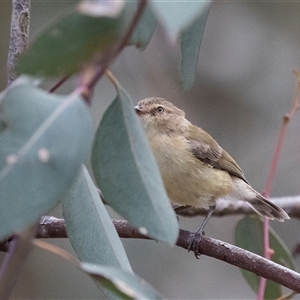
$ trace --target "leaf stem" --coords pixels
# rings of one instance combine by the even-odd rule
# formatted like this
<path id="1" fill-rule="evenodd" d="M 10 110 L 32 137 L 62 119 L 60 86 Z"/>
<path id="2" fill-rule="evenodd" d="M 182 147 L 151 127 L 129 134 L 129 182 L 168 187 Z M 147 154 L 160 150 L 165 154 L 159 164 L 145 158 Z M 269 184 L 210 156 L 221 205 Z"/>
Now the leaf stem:
<path id="1" fill-rule="evenodd" d="M 8 251 L 2 263 L 0 270 L 0 299 L 8 299 L 23 265 L 32 245 L 32 240 L 36 234 L 36 227 L 35 225 L 17 234 L 14 235 L 8 247 Z"/>
<path id="2" fill-rule="evenodd" d="M 62 78 L 61 78 L 56 84 L 47 91 L 50 93 L 52 93 L 56 90 L 64 83 L 70 78 L 70 76 L 66 76 Z"/>
<path id="3" fill-rule="evenodd" d="M 33 243 L 36 246 L 42 249 L 55 254 L 67 260 L 75 266 L 78 267 L 80 266 L 80 261 L 68 252 L 63 249 L 59 247 L 48 243 L 40 240 L 34 240 Z"/>
<path id="4" fill-rule="evenodd" d="M 112 51 L 110 55 L 107 58 L 104 63 L 97 65 L 93 72 L 93 76 L 87 82 L 83 82 L 85 89 L 82 89 L 82 86 L 79 85 L 79 91 L 86 91 L 86 89 L 90 91 L 89 94 L 85 92 L 83 96 L 89 105 L 90 103 L 90 95 L 92 95 L 92 91 L 94 90 L 95 86 L 105 73 L 105 71 L 113 62 L 126 46 L 128 44 L 129 40 L 135 29 L 142 15 L 147 4 L 147 0 L 140 0 L 135 14 L 126 32 L 118 44 Z"/>
<path id="5" fill-rule="evenodd" d="M 119 88 L 119 83 L 115 76 L 113 74 L 110 70 L 106 69 L 105 73 L 106 75 L 114 86 L 117 91 Z"/>

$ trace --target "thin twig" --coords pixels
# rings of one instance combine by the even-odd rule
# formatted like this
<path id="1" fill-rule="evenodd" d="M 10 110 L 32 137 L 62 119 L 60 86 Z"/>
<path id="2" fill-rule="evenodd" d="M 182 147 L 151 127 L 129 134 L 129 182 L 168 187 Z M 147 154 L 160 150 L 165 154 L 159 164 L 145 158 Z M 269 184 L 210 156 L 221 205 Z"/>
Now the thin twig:
<path id="1" fill-rule="evenodd" d="M 50 216 L 43 216 L 41 219 L 39 229 L 38 227 L 37 236 L 39 238 L 66 238 L 67 236 L 65 228 L 65 224 L 63 219 L 58 219 L 54 217 Z M 250 208 L 248 204 L 244 202 L 240 202 L 224 200 L 220 200 L 214 213 L 213 217 L 220 217 L 236 215 L 244 215 L 253 214 L 253 209 Z M 270 200 L 275 204 L 281 207 L 288 212 L 290 212 L 291 217 L 300 219 L 300 196 L 296 196 L 292 197 L 272 198 Z M 192 209 L 186 209 L 189 210 L 185 215 L 183 210 L 179 213 L 187 217 L 193 217 L 201 215 L 205 215 L 208 213 L 204 210 L 198 209 L 190 210 Z M 5 245 L 0 244 L 0 252 L 3 247 L 5 250 Z M 3 243 L 5 244 L 8 242 L 4 241 Z"/>
<path id="2" fill-rule="evenodd" d="M 114 86 L 117 91 L 119 88 L 119 83 L 115 76 L 113 74 L 110 70 L 106 69 L 105 73 L 108 78 Z"/>
<path id="3" fill-rule="evenodd" d="M 118 44 L 112 51 L 108 57 L 107 56 L 106 60 L 97 66 L 91 79 L 87 82 L 85 82 L 85 86 L 88 90 L 93 91 L 94 88 L 97 83 L 102 77 L 105 73 L 105 71 L 109 66 L 116 58 L 122 51 L 126 46 L 140 19 L 142 15 L 147 4 L 147 0 L 140 0 L 138 5 L 137 10 L 126 32 Z M 89 104 L 90 100 L 86 97 L 85 97 L 86 100 Z M 88 94 L 92 94 L 92 92 L 88 93 Z"/>
<path id="4" fill-rule="evenodd" d="M 10 242 L 8 247 L 8 251 L 2 263 L 0 271 L 0 299 L 8 299 L 13 288 L 17 278 L 22 268 L 26 258 L 31 248 L 32 244 L 32 240 L 36 234 L 36 225 L 25 230 L 18 234 L 15 234 Z"/>
<path id="5" fill-rule="evenodd" d="M 255 213 L 251 207 L 246 202 L 240 201 L 231 200 L 231 201 L 224 199 L 218 199 L 217 206 L 214 212 L 214 217 L 221 217 L 235 215 L 250 215 Z M 295 196 L 290 196 L 275 198 L 269 198 L 270 201 L 285 210 L 291 218 L 300 219 L 300 195 Z M 193 217 L 197 216 L 202 215 L 202 216 L 207 214 L 207 210 L 197 208 L 189 207 L 176 212 L 179 216 Z"/>
<path id="6" fill-rule="evenodd" d="M 297 83 L 296 89 L 294 95 L 293 102 L 290 111 L 284 115 L 282 124 L 275 149 L 273 158 L 272 159 L 271 165 L 264 192 L 264 196 L 268 198 L 269 197 L 276 172 L 280 155 L 284 144 L 284 140 L 286 136 L 286 132 L 290 121 L 294 115 L 297 110 L 299 109 L 300 87 L 300 77 L 298 71 L 294 70 L 294 73 L 296 77 L 296 85 Z"/>
<path id="7" fill-rule="evenodd" d="M 19 57 L 24 51 L 27 48 L 29 35 L 30 13 L 30 8 L 31 4 L 30 0 L 12 0 L 12 14 L 10 34 L 10 40 L 8 56 L 7 65 L 7 71 L 8 69 L 7 78 L 7 85 L 17 78 L 18 74 L 15 73 L 14 70 Z"/>
<path id="8" fill-rule="evenodd" d="M 238 267 L 249 271 L 278 283 L 290 289 L 300 293 L 300 274 L 287 268 L 277 264 L 260 256 L 225 242 L 214 239 L 204 236 L 201 241 L 199 248 L 200 253 L 223 261 Z M 47 216 L 43 218 L 42 224 L 39 227 L 37 233 L 37 238 L 67 237 L 64 221 L 65 220 Z M 122 238 L 145 239 L 149 239 L 149 237 L 144 236 L 136 229 L 131 226 L 127 221 L 121 220 L 112 220 L 120 237 Z M 191 232 L 183 230 L 180 230 L 179 237 L 176 245 L 185 249 L 188 249 Z M 51 228 L 50 231 L 56 236 L 52 236 L 47 233 L 47 228 Z M 56 231 L 52 231 L 53 227 L 55 227 Z M 57 225 L 53 226 L 55 222 Z"/>
<path id="9" fill-rule="evenodd" d="M 299 108 L 300 88 L 300 79 L 299 72 L 294 69 L 294 73 L 296 78 L 296 87 L 295 91 L 292 105 L 290 111 L 284 115 L 282 124 L 277 143 L 275 149 L 271 164 L 265 188 L 263 195 L 268 198 L 270 197 L 271 190 L 279 160 L 283 145 L 284 145 L 284 141 L 289 122 Z M 264 217 L 263 231 L 264 229 L 264 258 L 270 259 L 274 251 L 270 248 L 269 241 L 269 220 Z M 265 292 L 266 284 L 266 279 L 261 277 L 260 281 L 257 298 L 259 300 L 263 300 Z"/>
<path id="10" fill-rule="evenodd" d="M 64 83 L 70 78 L 70 76 L 66 76 L 64 77 L 58 81 L 55 85 L 48 90 L 49 93 L 52 93 L 56 90 Z"/>
<path id="11" fill-rule="evenodd" d="M 59 247 L 48 243 L 40 240 L 34 240 L 33 243 L 36 246 L 42 249 L 55 254 L 67 260 L 75 266 L 78 267 L 80 266 L 80 261 L 75 257 L 68 252 L 63 249 Z"/>

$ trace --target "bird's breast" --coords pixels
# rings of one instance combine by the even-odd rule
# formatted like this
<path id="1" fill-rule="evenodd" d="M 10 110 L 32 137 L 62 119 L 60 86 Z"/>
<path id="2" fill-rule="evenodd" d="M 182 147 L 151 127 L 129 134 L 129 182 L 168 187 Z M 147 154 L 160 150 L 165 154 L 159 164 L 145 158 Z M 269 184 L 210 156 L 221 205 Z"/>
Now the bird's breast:
<path id="1" fill-rule="evenodd" d="M 149 141 L 160 170 L 168 196 L 174 202 L 183 205 L 189 205 L 196 207 L 208 209 L 210 205 L 214 205 L 217 198 L 225 196 L 232 191 L 233 185 L 231 177 L 227 172 L 213 168 L 195 157 L 191 152 L 188 140 L 183 137 L 179 136 L 159 135 L 161 136 L 152 136 Z"/>

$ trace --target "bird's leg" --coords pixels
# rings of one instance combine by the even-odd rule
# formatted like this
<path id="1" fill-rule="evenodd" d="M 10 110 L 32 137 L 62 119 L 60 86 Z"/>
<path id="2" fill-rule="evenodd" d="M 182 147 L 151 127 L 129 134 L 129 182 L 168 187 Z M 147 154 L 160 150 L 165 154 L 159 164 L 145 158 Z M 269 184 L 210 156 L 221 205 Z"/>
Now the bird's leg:
<path id="1" fill-rule="evenodd" d="M 191 234 L 190 237 L 190 242 L 188 247 L 188 251 L 191 251 L 191 249 L 194 253 L 196 258 L 199 259 L 201 254 L 198 249 L 203 235 L 205 234 L 204 229 L 204 228 L 214 212 L 214 211 L 216 207 L 215 205 L 211 206 L 210 205 L 208 212 L 203 221 L 200 227 L 196 232 Z"/>

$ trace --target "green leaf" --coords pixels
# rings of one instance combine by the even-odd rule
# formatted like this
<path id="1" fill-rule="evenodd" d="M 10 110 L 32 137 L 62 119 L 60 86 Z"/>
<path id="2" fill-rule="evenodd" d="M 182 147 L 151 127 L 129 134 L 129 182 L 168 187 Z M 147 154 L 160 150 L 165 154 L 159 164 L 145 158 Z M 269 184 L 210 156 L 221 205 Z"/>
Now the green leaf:
<path id="1" fill-rule="evenodd" d="M 235 237 L 235 241 L 236 245 L 259 255 L 263 256 L 263 224 L 259 218 L 246 217 L 239 221 L 236 228 Z M 270 247 L 276 252 L 272 255 L 271 259 L 275 262 L 291 269 L 295 270 L 296 264 L 290 252 L 286 246 L 280 238 L 272 228 L 270 228 Z M 267 283 L 265 295 L 265 299 L 275 299 L 281 296 L 282 294 L 280 285 L 272 281 L 268 280 Z M 244 277 L 253 290 L 257 293 L 259 285 L 260 277 L 253 273 L 243 270 L 241 270 Z"/>
<path id="2" fill-rule="evenodd" d="M 106 201 L 110 205 L 133 225 L 137 227 L 141 232 L 154 238 L 172 244 L 176 242 L 178 234 L 178 225 L 175 214 L 168 199 L 156 162 L 150 148 L 140 121 L 134 111 L 132 103 L 126 93 L 120 87 L 117 96 L 105 113 L 96 134 L 92 152 L 92 165 L 95 178 L 103 194 Z"/>
<path id="3" fill-rule="evenodd" d="M 183 84 L 184 89 L 187 90 L 191 87 L 194 80 L 200 48 L 205 26 L 209 11 L 210 1 L 203 3 L 207 6 L 201 10 L 199 15 L 195 18 L 193 22 L 181 30 L 180 38 L 181 62 L 181 77 Z"/>
<path id="4" fill-rule="evenodd" d="M 196 17 L 204 10 L 206 10 L 206 6 L 207 2 L 205 1 L 200 1 L 178 0 L 170 1 L 153 1 L 150 3 L 154 6 L 154 10 L 158 15 L 160 20 L 165 26 L 170 37 L 174 40 L 177 38 L 179 32 L 184 28 L 193 22 Z"/>
<path id="5" fill-rule="evenodd" d="M 75 95 L 65 97 L 46 93 L 20 78 L 6 91 L 0 95 L 0 119 L 4 125 L 0 133 L 0 193 L 1 197 L 0 206 L 0 239 L 12 232 L 21 230 L 37 221 L 40 216 L 48 211 L 56 205 L 59 197 L 72 182 L 77 174 L 82 163 L 89 153 L 92 137 L 92 123 L 89 111 L 81 98 Z"/>
<path id="6" fill-rule="evenodd" d="M 62 202 L 64 215 L 69 239 L 76 253 L 81 261 L 104 265 L 109 265 L 117 267 L 129 272 L 133 272 L 126 255 L 123 245 L 109 216 L 102 201 L 99 196 L 99 192 L 92 181 L 86 168 L 82 165 L 82 169 L 70 190 L 64 195 Z"/>
<path id="7" fill-rule="evenodd" d="M 79 174 L 70 190 L 64 195 L 62 202 L 64 215 L 69 239 L 78 257 L 82 261 L 100 265 L 108 265 L 113 266 L 128 272 L 133 273 L 123 246 L 114 226 L 99 196 L 99 191 L 95 186 L 85 166 L 83 166 Z M 115 295 L 108 289 L 99 284 L 99 281 L 95 280 L 95 282 L 108 299 L 117 299 Z"/>
<path id="8" fill-rule="evenodd" d="M 138 49 L 139 47 L 142 51 L 146 48 L 150 41 L 156 28 L 157 22 L 158 21 L 156 15 L 153 11 L 152 6 L 148 3 L 144 11 L 136 28 L 131 37 L 129 44 L 134 44 Z M 131 6 L 130 10 L 132 11 L 133 9 L 133 5 L 136 9 L 138 2 L 134 1 L 130 1 L 125 4 Z"/>
<path id="9" fill-rule="evenodd" d="M 56 22 L 37 37 L 33 44 L 29 48 L 20 58 L 17 68 L 17 72 L 41 76 L 64 76 L 73 74 L 80 70 L 85 64 L 93 59 L 102 60 L 106 59 L 106 53 L 109 49 L 119 38 L 122 34 L 124 27 L 123 20 L 121 16 L 116 17 L 106 16 L 97 17 L 75 12 L 68 15 Z"/>
<path id="10" fill-rule="evenodd" d="M 138 299 L 142 300 L 147 299 L 163 299 L 154 288 L 142 279 L 136 276 L 131 273 L 120 270 L 113 267 L 109 267 L 94 265 L 87 263 L 82 263 L 81 266 L 82 270 L 89 274 L 96 280 L 104 287 L 108 288 L 117 295 L 119 299 L 133 299 L 137 300 Z"/>

